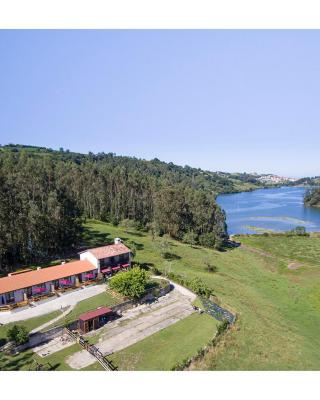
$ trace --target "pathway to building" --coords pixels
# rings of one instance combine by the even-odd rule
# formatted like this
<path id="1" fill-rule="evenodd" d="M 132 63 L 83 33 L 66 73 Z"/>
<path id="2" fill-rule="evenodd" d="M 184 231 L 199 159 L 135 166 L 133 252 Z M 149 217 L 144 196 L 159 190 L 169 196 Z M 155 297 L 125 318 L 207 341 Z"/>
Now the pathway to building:
<path id="1" fill-rule="evenodd" d="M 36 328 L 29 332 L 31 333 L 31 334 L 45 330 L 45 329 L 63 318 L 67 315 L 75 308 L 76 304 L 73 304 L 65 309 L 61 314 L 49 321 Z"/>
<path id="2" fill-rule="evenodd" d="M 103 355 L 107 355 L 121 350 L 140 341 L 149 336 L 183 319 L 194 312 L 189 295 L 182 294 L 175 284 L 175 289 L 165 296 L 161 297 L 158 301 L 148 305 L 144 304 L 126 311 L 121 318 L 108 324 L 98 331 L 93 331 L 85 337 L 99 335 L 99 340 L 96 346 Z M 96 362 L 96 359 L 86 351 L 82 350 L 68 357 L 66 361 L 73 369 L 82 369 Z"/>
<path id="3" fill-rule="evenodd" d="M 54 311 L 61 310 L 67 307 L 74 306 L 79 302 L 99 294 L 106 290 L 106 284 L 97 284 L 99 285 L 87 286 L 87 287 L 71 291 L 61 295 L 61 297 L 51 298 L 37 304 L 33 307 L 24 307 L 20 309 L 15 309 L 11 311 L 0 312 L 0 323 L 3 324 L 24 320 L 31 318 L 36 317 L 50 313 Z M 50 320 L 50 325 L 52 322 Z"/>

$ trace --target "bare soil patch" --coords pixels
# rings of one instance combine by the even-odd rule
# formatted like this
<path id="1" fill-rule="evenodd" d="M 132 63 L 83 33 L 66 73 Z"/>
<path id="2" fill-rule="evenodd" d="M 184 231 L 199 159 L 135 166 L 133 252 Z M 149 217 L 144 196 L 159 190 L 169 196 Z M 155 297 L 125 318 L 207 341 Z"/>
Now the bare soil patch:
<path id="1" fill-rule="evenodd" d="M 303 266 L 304 265 L 298 262 L 291 262 L 293 263 L 289 263 L 287 267 L 288 267 L 288 269 L 292 270 L 296 270 Z"/>

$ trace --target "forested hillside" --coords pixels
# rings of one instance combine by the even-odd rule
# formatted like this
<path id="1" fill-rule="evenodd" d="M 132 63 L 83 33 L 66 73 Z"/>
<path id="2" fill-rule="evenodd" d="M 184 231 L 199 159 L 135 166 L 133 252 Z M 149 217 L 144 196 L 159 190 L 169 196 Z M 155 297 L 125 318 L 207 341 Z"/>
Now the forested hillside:
<path id="1" fill-rule="evenodd" d="M 318 176 L 314 176 L 316 177 L 306 177 L 299 179 L 296 181 L 288 184 L 288 185 L 297 186 L 295 185 L 312 186 L 319 186 L 320 184 L 320 177 Z"/>
<path id="2" fill-rule="evenodd" d="M 242 174 L 230 177 L 226 174 L 220 174 L 189 167 L 183 167 L 157 160 L 148 161 L 102 153 L 85 155 L 62 150 L 58 151 L 31 146 L 10 145 L 0 147 L 0 269 L 9 271 L 22 264 L 27 264 L 58 256 L 77 248 L 81 242 L 83 219 L 92 218 L 117 224 L 134 224 L 140 228 L 152 230 L 156 234 L 167 234 L 178 239 L 186 238 L 210 247 L 220 247 L 226 237 L 225 215 L 215 203 L 215 196 L 219 193 L 239 190 L 239 186 L 251 179 L 250 175 Z"/>
<path id="3" fill-rule="evenodd" d="M 320 189 L 318 188 L 314 188 L 316 189 L 309 190 L 306 194 L 304 200 L 305 205 L 315 207 L 320 207 Z"/>

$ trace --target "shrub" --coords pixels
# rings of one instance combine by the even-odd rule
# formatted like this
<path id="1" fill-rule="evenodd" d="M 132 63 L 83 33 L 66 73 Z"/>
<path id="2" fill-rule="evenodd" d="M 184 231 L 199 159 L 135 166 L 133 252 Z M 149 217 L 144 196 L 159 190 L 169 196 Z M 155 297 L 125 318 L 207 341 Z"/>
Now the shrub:
<path id="1" fill-rule="evenodd" d="M 196 277 L 190 281 L 189 282 L 188 287 L 195 293 L 199 296 L 209 297 L 212 293 L 212 291 L 201 279 Z"/>
<path id="2" fill-rule="evenodd" d="M 225 319 L 218 325 L 217 330 L 217 336 L 219 336 L 227 330 L 229 326 L 229 323 L 227 319 Z"/>
<path id="3" fill-rule="evenodd" d="M 197 240 L 198 238 L 196 234 L 192 231 L 185 233 L 183 237 L 183 242 L 192 246 L 197 244 Z"/>
<path id="4" fill-rule="evenodd" d="M 170 279 L 183 286 L 185 286 L 191 290 L 199 296 L 205 297 L 209 298 L 213 294 L 213 290 L 206 285 L 201 279 L 197 277 L 190 280 L 185 279 L 180 275 L 172 273 L 168 273 L 166 276 Z"/>
<path id="5" fill-rule="evenodd" d="M 209 262 L 210 261 L 205 261 L 205 271 L 212 273 L 217 271 L 217 267 Z"/>
<path id="6" fill-rule="evenodd" d="M 146 271 L 142 269 L 137 267 L 130 270 L 126 272 L 119 273 L 110 279 L 109 283 L 109 287 L 114 290 L 118 292 L 124 296 L 137 299 L 141 297 L 146 291 L 147 286 L 149 280 Z"/>
<path id="7" fill-rule="evenodd" d="M 199 236 L 199 244 L 205 247 L 213 248 L 215 244 L 215 235 L 212 233 L 205 233 Z"/>
<path id="8" fill-rule="evenodd" d="M 9 341 L 12 341 L 19 345 L 23 344 L 27 342 L 29 337 L 29 334 L 27 330 L 24 326 L 14 325 L 13 327 L 8 330 L 7 336 Z"/>

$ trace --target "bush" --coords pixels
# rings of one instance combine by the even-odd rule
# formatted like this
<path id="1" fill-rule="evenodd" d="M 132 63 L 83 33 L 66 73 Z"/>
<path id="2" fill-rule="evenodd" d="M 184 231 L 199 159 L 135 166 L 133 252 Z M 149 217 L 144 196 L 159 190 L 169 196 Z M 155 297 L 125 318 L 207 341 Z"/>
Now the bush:
<path id="1" fill-rule="evenodd" d="M 208 297 L 212 294 L 212 290 L 199 278 L 195 278 L 188 282 L 189 283 L 188 286 L 191 290 L 199 296 Z"/>
<path id="2" fill-rule="evenodd" d="M 119 273 L 110 279 L 109 283 L 109 287 L 114 290 L 118 292 L 124 296 L 137 299 L 141 297 L 146 291 L 147 286 L 149 281 L 146 271 L 140 268 L 132 268 L 130 271 L 124 272 Z"/>
<path id="3" fill-rule="evenodd" d="M 24 326 L 14 325 L 13 327 L 8 330 L 7 336 L 9 341 L 12 341 L 19 345 L 23 344 L 27 342 L 29 338 L 29 334 L 27 330 Z"/>
<path id="4" fill-rule="evenodd" d="M 192 231 L 185 233 L 183 237 L 183 242 L 192 246 L 197 244 L 197 240 L 198 238 L 196 234 Z"/>
<path id="5" fill-rule="evenodd" d="M 191 280 L 184 279 L 181 275 L 176 274 L 172 273 L 168 273 L 166 276 L 177 283 L 188 288 L 199 296 L 205 297 L 209 298 L 213 294 L 213 290 L 206 285 L 200 278 L 195 278 Z"/>
<path id="6" fill-rule="evenodd" d="M 229 326 L 228 320 L 226 319 L 225 319 L 218 325 L 217 330 L 217 336 L 219 336 L 227 330 Z"/>
<path id="7" fill-rule="evenodd" d="M 212 233 L 205 233 L 199 236 L 199 244 L 202 246 L 206 247 L 213 248 L 215 244 L 215 235 Z"/>
<path id="8" fill-rule="evenodd" d="M 217 267 L 209 262 L 210 261 L 205 261 L 205 268 L 204 268 L 206 272 L 208 272 L 212 273 L 217 271 Z"/>

